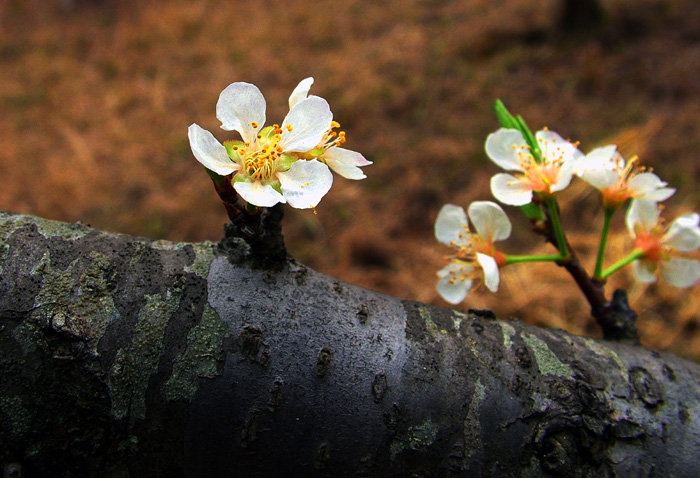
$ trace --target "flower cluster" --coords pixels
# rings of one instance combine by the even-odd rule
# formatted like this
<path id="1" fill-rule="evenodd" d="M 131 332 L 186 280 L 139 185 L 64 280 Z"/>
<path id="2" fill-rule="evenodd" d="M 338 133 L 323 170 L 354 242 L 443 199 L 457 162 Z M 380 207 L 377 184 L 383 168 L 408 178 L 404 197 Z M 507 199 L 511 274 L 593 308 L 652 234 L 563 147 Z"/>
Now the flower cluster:
<path id="1" fill-rule="evenodd" d="M 642 282 L 654 282 L 657 269 L 666 281 L 677 287 L 691 287 L 700 282 L 700 261 L 678 256 L 700 248 L 700 216 L 694 213 L 681 216 L 665 228 L 660 218 L 661 203 L 676 192 L 655 174 L 640 166 L 637 156 L 625 162 L 614 145 L 594 149 L 588 155 L 581 152 L 578 144 L 564 139 L 555 132 L 545 129 L 532 134 L 520 117 L 514 117 L 497 101 L 496 110 L 503 127 L 487 137 L 485 144 L 486 154 L 495 164 L 508 172 L 495 174 L 490 181 L 492 195 L 503 204 L 519 207 L 534 223 L 547 225 L 539 229 L 559 250 L 559 254 L 532 256 L 507 255 L 496 249 L 493 242 L 508 238 L 512 226 L 502 209 L 494 203 L 481 201 L 472 203 L 468 208 L 470 220 L 477 232 L 471 232 L 463 208 L 449 204 L 444 206 L 438 215 L 435 225 L 435 235 L 440 242 L 456 249 L 456 253 L 448 258 L 449 264 L 438 272 L 437 291 L 447 301 L 454 304 L 461 302 L 473 287 L 483 282 L 490 291 L 497 291 L 499 283 L 499 268 L 518 262 L 556 262 L 561 265 L 570 265 L 575 259 L 561 226 L 556 196 L 577 176 L 600 191 L 605 217 L 595 272 L 590 280 L 594 287 L 601 287 L 607 277 L 628 264 L 633 264 L 634 275 Z M 612 215 L 629 201 L 626 224 L 633 239 L 633 250 L 627 257 L 604 270 L 602 263 Z M 572 269 L 581 269 L 578 263 Z"/>
<path id="2" fill-rule="evenodd" d="M 335 131 L 340 125 L 335 121 L 326 99 L 308 95 L 314 78 L 306 78 L 299 83 L 290 96 L 288 113 L 281 123 L 266 126 L 266 102 L 260 90 L 254 85 L 243 82 L 233 83 L 223 90 L 216 105 L 216 114 L 224 131 L 236 130 L 240 135 L 242 140 L 226 141 L 222 146 L 211 133 L 194 123 L 188 129 L 190 145 L 195 158 L 209 171 L 217 175 L 229 177 L 237 194 L 252 206 L 269 207 L 279 203 L 288 203 L 295 208 L 314 208 L 331 187 L 333 179 L 330 169 L 348 179 L 361 179 L 365 177 L 360 167 L 372 164 L 359 153 L 340 147 L 345 141 L 345 133 Z"/>

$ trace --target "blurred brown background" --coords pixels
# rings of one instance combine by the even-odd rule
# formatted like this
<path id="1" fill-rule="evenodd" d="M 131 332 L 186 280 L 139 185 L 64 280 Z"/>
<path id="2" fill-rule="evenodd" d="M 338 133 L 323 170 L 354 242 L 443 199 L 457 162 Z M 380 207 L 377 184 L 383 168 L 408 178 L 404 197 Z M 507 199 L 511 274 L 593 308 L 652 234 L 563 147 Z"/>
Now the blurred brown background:
<path id="1" fill-rule="evenodd" d="M 445 305 L 433 288 L 447 251 L 433 239 L 433 221 L 445 201 L 466 206 L 474 199 L 491 199 L 487 181 L 497 170 L 482 151 L 486 135 L 499 127 L 491 110 L 495 97 L 526 118 L 533 130 L 545 126 L 582 143 L 582 150 L 616 142 L 626 157 L 635 154 L 679 191 L 665 206 L 668 219 L 699 208 L 700 161 L 700 3 L 695 0 L 601 0 L 605 16 L 600 24 L 575 30 L 561 23 L 562 0 L 379 1 L 351 0 L 342 2 L 232 1 L 0 0 L 0 208 L 67 221 L 83 221 L 101 229 L 180 241 L 219 240 L 226 217 L 209 179 L 190 152 L 186 131 L 193 121 L 213 132 L 222 141 L 236 136 L 219 128 L 214 109 L 220 91 L 234 80 L 255 83 L 268 100 L 268 118 L 281 120 L 286 112 L 288 95 L 303 77 L 316 77 L 311 93 L 326 97 L 348 137 L 347 147 L 361 152 L 376 164 L 365 169 L 369 179 L 355 183 L 339 177 L 315 214 L 286 208 L 285 235 L 291 253 L 309 266 L 347 281 L 404 298 Z M 515 266 L 505 269 L 499 294 L 477 291 L 460 308 L 492 308 L 501 317 L 516 316 L 533 323 L 598 337 L 599 332 L 588 315 L 589 308 L 566 274 L 551 264 Z M 628 287 L 645 345 L 700 360 L 699 304 L 697 289 L 681 291 L 664 284 L 638 285 L 627 270 L 614 277 L 609 288 Z M 563 194 L 563 220 L 573 245 L 592 268 L 601 220 L 596 195 L 578 181 Z M 503 248 L 512 254 L 547 250 L 512 209 L 511 217 L 521 230 Z M 619 215 L 608 252 L 608 264 L 623 255 L 630 244 Z"/>

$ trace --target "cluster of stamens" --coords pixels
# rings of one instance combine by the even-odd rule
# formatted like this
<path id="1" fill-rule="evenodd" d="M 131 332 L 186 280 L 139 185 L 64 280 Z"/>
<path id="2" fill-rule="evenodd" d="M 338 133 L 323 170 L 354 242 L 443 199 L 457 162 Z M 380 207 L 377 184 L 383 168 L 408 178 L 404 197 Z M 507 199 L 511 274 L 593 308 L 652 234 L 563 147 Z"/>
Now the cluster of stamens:
<path id="1" fill-rule="evenodd" d="M 254 145 L 247 141 L 242 147 L 237 146 L 233 146 L 232 150 L 237 151 L 242 161 L 244 170 L 247 176 L 256 180 L 265 180 L 271 178 L 275 171 L 275 163 L 282 154 L 284 149 L 278 144 L 283 130 L 275 124 L 269 134 L 264 136 L 258 132 Z M 254 129 L 258 127 L 258 123 L 252 122 L 251 125 Z M 292 132 L 292 126 L 288 124 L 285 129 Z"/>
<path id="2" fill-rule="evenodd" d="M 340 128 L 340 124 L 335 121 L 331 121 L 331 128 L 325 133 L 321 142 L 318 147 L 322 149 L 326 150 L 331 147 L 340 145 L 346 142 L 346 134 L 344 131 L 336 132 L 332 130 Z"/>
<path id="3" fill-rule="evenodd" d="M 519 179 L 529 186 L 531 190 L 547 194 L 551 193 L 551 186 L 557 183 L 562 165 L 564 164 L 565 153 L 564 149 L 553 144 L 557 139 L 549 141 L 539 138 L 540 149 L 542 161 L 538 161 L 532 151 L 530 145 L 512 145 L 512 148 L 517 151 L 521 166 L 524 171 Z M 552 154 L 548 149 L 556 147 L 556 154 Z M 578 146 L 578 143 L 573 143 L 574 148 Z"/>

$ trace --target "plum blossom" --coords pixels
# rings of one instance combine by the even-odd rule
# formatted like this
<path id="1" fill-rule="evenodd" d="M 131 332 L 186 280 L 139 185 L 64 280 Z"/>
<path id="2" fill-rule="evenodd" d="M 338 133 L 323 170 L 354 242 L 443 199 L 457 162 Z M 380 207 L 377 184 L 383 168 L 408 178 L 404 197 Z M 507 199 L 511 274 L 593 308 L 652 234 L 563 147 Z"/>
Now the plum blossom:
<path id="1" fill-rule="evenodd" d="M 565 140 L 555 132 L 545 129 L 537 132 L 535 136 L 541 155 L 541 163 L 533 154 L 522 133 L 514 129 L 502 128 L 488 136 L 485 145 L 486 153 L 492 161 L 505 170 L 514 172 L 514 174 L 500 173 L 491 178 L 491 193 L 501 202 L 508 205 L 521 206 L 532 202 L 534 192 L 545 196 L 551 196 L 564 189 L 568 186 L 574 174 L 575 160 L 583 156 L 576 145 Z"/>
<path id="2" fill-rule="evenodd" d="M 346 142 L 346 133 L 343 131 L 337 132 L 333 130 L 341 127 L 337 121 L 332 121 L 329 129 L 325 132 L 321 141 L 311 150 L 303 154 L 296 153 L 298 157 L 305 159 L 316 159 L 321 162 L 326 164 L 336 173 L 348 179 L 359 180 L 367 177 L 360 168 L 372 164 L 360 153 L 343 148 L 338 146 Z M 290 97 L 289 103 L 290 109 L 299 101 L 303 101 L 307 96 L 313 82 L 313 78 L 307 78 L 298 86 Z"/>
<path id="3" fill-rule="evenodd" d="M 672 285 L 681 288 L 687 288 L 696 285 L 700 279 L 700 261 L 686 258 L 676 257 L 679 252 L 690 252 L 700 248 L 700 216 L 696 213 L 686 214 L 675 219 L 668 227 L 664 227 L 659 218 L 659 208 L 656 202 L 649 200 L 639 199 L 633 200 L 627 213 L 626 220 L 627 227 L 634 240 L 635 249 L 643 253 L 642 257 L 633 264 L 634 273 L 638 281 L 648 283 L 656 281 L 655 271 L 659 269 L 662 277 Z"/>
<path id="4" fill-rule="evenodd" d="M 332 186 L 332 174 L 326 165 L 315 159 L 300 161 L 297 154 L 309 151 L 321 142 L 331 127 L 332 115 L 328 103 L 320 97 L 306 95 L 313 79 L 307 78 L 297 86 L 290 97 L 290 110 L 280 125 L 264 126 L 266 119 L 266 102 L 260 90 L 255 85 L 236 81 L 223 90 L 216 105 L 217 118 L 222 122 L 221 128 L 228 131 L 236 130 L 243 140 L 219 143 L 210 132 L 193 123 L 188 131 L 191 148 L 196 159 L 208 169 L 219 175 L 226 176 L 232 174 L 233 187 L 246 202 L 256 206 L 269 207 L 279 203 L 287 203 L 296 208 L 314 208 Z"/>
<path id="5" fill-rule="evenodd" d="M 638 160 L 636 156 L 626 162 L 613 145 L 595 149 L 578 162 L 576 166 L 576 174 L 590 184 L 601 191 L 605 209 L 616 210 L 628 199 L 643 199 L 658 202 L 666 200 L 675 193 L 675 189 L 664 187 L 668 184 L 662 181 L 656 174 L 646 171 L 638 165 Z"/>
<path id="6" fill-rule="evenodd" d="M 437 292 L 448 302 L 454 304 L 460 303 L 468 294 L 474 285 L 483 275 L 483 281 L 488 289 L 494 292 L 498 290 L 499 282 L 499 267 L 505 265 L 506 257 L 494 247 L 494 242 L 509 238 L 512 227 L 510 221 L 499 205 L 489 201 L 475 201 L 468 208 L 469 219 L 477 232 L 470 231 L 464 208 L 450 204 L 444 205 L 438 215 L 435 225 L 435 234 L 438 241 L 456 249 L 454 256 L 449 257 L 450 263 L 438 272 Z"/>

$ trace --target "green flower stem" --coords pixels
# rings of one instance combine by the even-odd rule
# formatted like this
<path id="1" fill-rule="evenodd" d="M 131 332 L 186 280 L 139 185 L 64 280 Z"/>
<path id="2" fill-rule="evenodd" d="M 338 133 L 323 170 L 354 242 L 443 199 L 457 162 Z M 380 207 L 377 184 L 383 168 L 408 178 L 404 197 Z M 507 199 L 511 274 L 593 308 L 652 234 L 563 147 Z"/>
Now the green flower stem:
<path id="1" fill-rule="evenodd" d="M 555 262 L 564 259 L 564 256 L 557 254 L 552 254 L 550 255 L 506 255 L 506 265 L 518 263 L 535 262 Z"/>
<path id="2" fill-rule="evenodd" d="M 639 249 L 636 249 L 627 256 L 609 267 L 603 271 L 601 275 L 601 279 L 605 279 L 619 270 L 631 263 L 644 257 L 645 254 L 643 250 Z"/>
<path id="3" fill-rule="evenodd" d="M 615 212 L 614 209 L 605 208 L 604 215 L 604 222 L 601 234 L 600 241 L 596 263 L 594 271 L 594 279 L 602 279 L 604 256 L 612 218 Z"/>
<path id="4" fill-rule="evenodd" d="M 569 255 L 568 249 L 566 244 L 566 240 L 559 218 L 556 199 L 554 197 L 546 198 L 546 204 L 548 208 L 552 226 L 560 253 L 563 258 L 567 258 Z"/>

